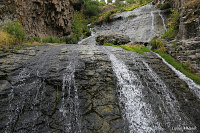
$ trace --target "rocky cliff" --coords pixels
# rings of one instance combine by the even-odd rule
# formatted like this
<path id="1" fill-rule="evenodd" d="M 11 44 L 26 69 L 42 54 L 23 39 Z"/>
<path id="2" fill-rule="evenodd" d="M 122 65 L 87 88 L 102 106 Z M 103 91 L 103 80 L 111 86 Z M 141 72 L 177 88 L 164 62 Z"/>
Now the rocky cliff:
<path id="1" fill-rule="evenodd" d="M 71 23 L 74 9 L 73 6 L 76 3 L 78 3 L 78 0 L 27 0 L 12 0 L 8 1 L 4 1 L 5 6 L 1 7 L 0 24 L 4 21 L 9 19 L 14 20 L 19 20 L 22 24 L 28 36 L 29 37 L 33 37 L 37 36 L 41 37 L 46 36 L 61 36 L 70 34 L 71 30 Z"/>
<path id="2" fill-rule="evenodd" d="M 157 4 L 161 4 L 168 3 L 176 10 L 179 10 L 180 12 L 180 23 L 179 28 L 178 39 L 188 39 L 198 37 L 200 37 L 200 1 L 198 0 L 155 0 L 153 1 Z"/>
<path id="3" fill-rule="evenodd" d="M 170 42 L 166 45 L 168 53 L 174 57 L 177 60 L 185 64 L 189 65 L 194 73 L 199 74 L 200 74 L 200 1 L 198 0 L 155 0 L 154 2 L 157 4 L 162 4 L 166 3 L 170 4 L 170 6 L 176 10 L 179 10 L 180 14 L 180 21 L 178 34 L 175 41 L 178 41 L 181 45 L 174 47 Z"/>

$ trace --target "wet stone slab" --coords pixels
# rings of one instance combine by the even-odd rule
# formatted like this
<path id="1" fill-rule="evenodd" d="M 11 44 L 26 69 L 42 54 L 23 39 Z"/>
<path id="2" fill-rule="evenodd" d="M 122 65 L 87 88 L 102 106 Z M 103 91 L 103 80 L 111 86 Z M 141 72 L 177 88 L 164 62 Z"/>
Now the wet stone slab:
<path id="1" fill-rule="evenodd" d="M 199 100 L 196 95 L 193 94 L 191 90 L 184 81 L 178 78 L 178 76 L 167 66 L 162 62 L 162 60 L 152 53 L 147 53 L 146 56 L 135 53 L 128 51 L 126 51 L 120 48 L 106 47 L 111 53 L 115 55 L 117 59 L 123 61 L 129 71 L 133 73 L 140 81 L 143 87 L 141 88 L 142 90 L 141 101 L 143 101 L 148 105 L 140 105 L 144 106 L 142 110 L 148 114 L 147 117 L 151 114 L 148 113 L 152 111 L 153 117 L 150 119 L 155 118 L 153 121 L 155 120 L 159 122 L 162 129 L 154 132 L 179 132 L 181 129 L 184 132 L 195 132 L 195 133 L 199 131 L 199 120 L 200 104 Z M 150 107 L 145 111 L 145 106 Z M 135 128 L 135 132 L 138 132 L 139 129 Z M 150 127 L 154 127 L 152 124 Z M 179 129 L 176 127 L 180 127 Z"/>
<path id="2" fill-rule="evenodd" d="M 110 62 L 106 54 L 102 52 L 100 48 L 94 47 L 71 45 L 50 45 L 37 48 L 25 49 L 12 54 L 0 58 L 3 81 L 1 78 L 0 103 L 0 115 L 0 132 L 50 132 L 58 132 L 69 133 L 80 132 L 84 133 L 95 132 L 114 132 L 118 133 L 123 132 L 128 129 L 125 127 L 125 123 L 121 115 L 121 112 L 116 95 L 116 82 L 112 71 Z"/>

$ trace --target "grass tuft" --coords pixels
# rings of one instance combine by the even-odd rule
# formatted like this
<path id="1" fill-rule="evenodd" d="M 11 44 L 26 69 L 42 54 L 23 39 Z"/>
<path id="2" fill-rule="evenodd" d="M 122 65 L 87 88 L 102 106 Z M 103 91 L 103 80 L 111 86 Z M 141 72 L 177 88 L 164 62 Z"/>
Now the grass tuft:
<path id="1" fill-rule="evenodd" d="M 180 63 L 173 58 L 173 57 L 168 54 L 159 52 L 157 51 L 162 58 L 163 58 L 170 64 L 175 68 L 181 72 L 189 78 L 191 79 L 196 83 L 200 85 L 200 76 L 197 75 L 190 72 L 191 71 L 189 67 L 185 66 L 189 64 L 184 64 Z"/>
<path id="2" fill-rule="evenodd" d="M 164 44 L 162 40 L 156 36 L 157 37 L 155 37 L 148 43 L 153 47 L 151 48 L 152 50 L 156 49 L 160 52 L 165 53 L 166 51 L 166 47 L 165 49 Z"/>
<path id="3" fill-rule="evenodd" d="M 9 34 L 9 33 L 2 31 L 0 31 L 0 47 L 1 51 L 2 51 L 6 52 L 9 51 L 10 46 L 17 44 L 15 42 L 16 38 L 12 35 Z"/>
<path id="4" fill-rule="evenodd" d="M 126 44 L 128 45 L 120 45 L 108 44 L 104 44 L 104 46 L 111 46 L 116 47 L 120 47 L 126 50 L 139 53 L 140 54 L 145 55 L 145 52 L 149 52 L 149 49 L 147 47 L 139 45 L 140 44 L 130 45 Z"/>

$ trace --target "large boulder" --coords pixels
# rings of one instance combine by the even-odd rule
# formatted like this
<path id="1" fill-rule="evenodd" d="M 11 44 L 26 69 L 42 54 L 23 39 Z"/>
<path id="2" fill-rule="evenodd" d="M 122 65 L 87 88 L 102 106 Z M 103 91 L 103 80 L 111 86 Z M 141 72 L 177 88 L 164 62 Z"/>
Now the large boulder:
<path id="1" fill-rule="evenodd" d="M 126 44 L 130 42 L 130 40 L 129 36 L 124 34 L 111 31 L 105 31 L 101 33 L 102 34 L 97 35 L 96 39 L 97 45 L 102 45 L 106 43 L 108 43 L 116 45 L 122 45 Z"/>

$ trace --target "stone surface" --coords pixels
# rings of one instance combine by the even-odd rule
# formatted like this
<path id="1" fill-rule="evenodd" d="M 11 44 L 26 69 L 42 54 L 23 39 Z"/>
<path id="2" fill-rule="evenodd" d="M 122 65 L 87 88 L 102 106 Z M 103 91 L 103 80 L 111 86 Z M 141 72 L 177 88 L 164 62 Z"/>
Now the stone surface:
<path id="1" fill-rule="evenodd" d="M 154 53 L 148 52 L 145 56 L 132 52 L 123 50 L 122 48 L 112 47 L 106 48 L 115 55 L 117 59 L 123 61 L 128 68 L 131 74 L 134 74 L 144 87 L 142 89 L 142 96 L 141 101 L 145 101 L 145 103 L 151 105 L 151 109 L 147 111 L 148 113 L 152 110 L 156 115 L 158 120 L 160 124 L 163 129 L 163 131 L 156 130 L 155 132 L 175 132 L 172 127 L 181 127 L 182 132 L 192 132 L 197 133 L 200 128 L 199 124 L 200 116 L 199 118 L 200 107 L 199 105 L 200 103 L 196 95 L 190 90 L 185 82 L 179 79 L 177 75 L 167 66 L 163 63 L 161 59 L 157 57 Z M 191 130 L 183 129 L 184 125 L 194 128 Z M 191 122 L 195 125 L 191 125 L 190 121 Z M 177 119 L 181 117 L 180 121 Z M 147 130 L 143 130 L 144 132 Z M 145 109 L 143 111 L 145 112 Z"/>
<path id="2" fill-rule="evenodd" d="M 178 61 L 184 64 L 188 64 L 190 68 L 191 67 L 192 68 L 192 72 L 197 73 L 195 74 L 200 74 L 200 59 L 199 55 L 200 51 L 200 42 L 196 37 L 196 41 L 195 39 L 191 39 L 183 40 L 177 43 L 181 44 L 175 47 L 171 44 L 170 43 L 166 44 L 166 46 L 168 53 Z"/>
<path id="3" fill-rule="evenodd" d="M 154 0 L 155 3 L 160 4 L 167 3 L 171 4 L 171 5 L 174 9 L 178 9 L 180 13 L 180 21 L 179 30 L 177 38 L 181 40 L 182 39 L 188 39 L 200 36 L 200 13 L 199 15 L 200 9 L 200 1 L 198 0 L 164 0 Z"/>
<path id="4" fill-rule="evenodd" d="M 0 56 L 0 72 L 1 76 L 0 85 L 0 132 L 78 132 L 80 131 L 84 133 L 97 132 L 111 132 L 122 133 L 127 129 L 123 120 L 116 93 L 116 81 L 108 58 L 101 49 L 95 46 L 71 45 L 48 45 L 29 47 L 19 50 L 6 56 Z"/>
<path id="5" fill-rule="evenodd" d="M 122 45 L 126 44 L 130 42 L 130 40 L 129 36 L 126 35 L 121 33 L 114 32 L 109 30 L 110 31 L 105 31 L 96 36 L 96 39 L 97 45 L 104 45 L 102 44 L 108 43 L 116 45 Z"/>
<path id="6" fill-rule="evenodd" d="M 42 46 L 28 47 L 9 54 L 0 56 L 0 72 L 1 76 L 0 85 L 0 115 L 0 132 L 79 132 L 88 133 L 96 132 L 100 133 L 105 132 L 113 132 L 120 133 L 129 132 L 129 125 L 123 112 L 124 106 L 119 101 L 120 96 L 119 91 L 120 87 L 113 71 L 113 67 L 111 61 L 108 57 L 109 55 L 104 51 L 107 49 L 119 59 L 125 63 L 130 72 L 133 72 L 144 87 L 142 90 L 142 101 L 151 106 L 153 113 L 156 114 L 157 118 L 165 132 L 172 132 L 172 128 L 185 121 L 190 127 L 190 121 L 199 129 L 199 106 L 200 104 L 195 95 L 191 92 L 186 83 L 179 79 L 174 72 L 165 65 L 158 57 L 151 53 L 149 53 L 145 56 L 116 47 L 107 47 L 91 45 L 59 45 L 47 44 Z M 171 104 L 175 104 L 176 112 L 171 108 Z M 34 50 L 36 54 L 30 55 L 29 53 Z M 167 100 L 168 94 L 173 101 Z M 181 116 L 181 121 L 174 117 Z M 142 110 L 148 114 L 148 110 Z M 163 88 L 163 83 L 167 86 Z M 171 113 L 167 113 L 170 109 Z"/>
<path id="7" fill-rule="evenodd" d="M 151 4 L 147 4 L 147 5 L 140 7 L 132 11 L 122 12 L 123 13 L 118 13 L 112 16 L 113 19 L 111 23 L 103 23 L 102 25 L 98 25 L 94 27 L 94 28 L 96 32 L 101 34 L 103 32 L 109 30 L 113 31 L 117 33 L 121 33 L 129 36 L 131 41 L 134 42 L 149 42 L 153 37 L 157 36 L 161 36 L 165 30 L 165 28 L 166 20 L 163 20 L 164 14 L 164 12 L 157 9 L 155 8 L 157 7 Z"/>

